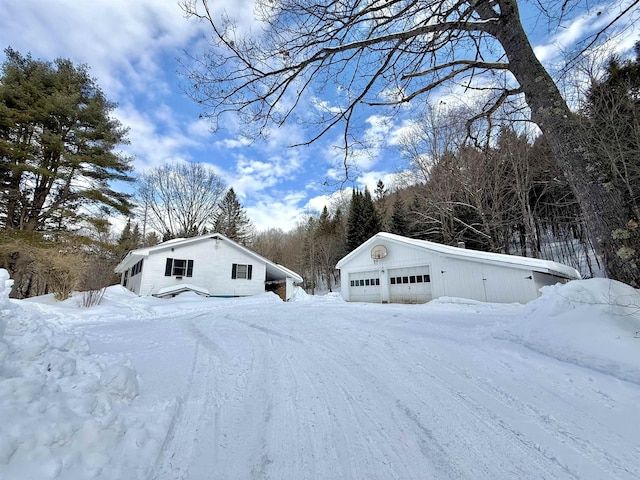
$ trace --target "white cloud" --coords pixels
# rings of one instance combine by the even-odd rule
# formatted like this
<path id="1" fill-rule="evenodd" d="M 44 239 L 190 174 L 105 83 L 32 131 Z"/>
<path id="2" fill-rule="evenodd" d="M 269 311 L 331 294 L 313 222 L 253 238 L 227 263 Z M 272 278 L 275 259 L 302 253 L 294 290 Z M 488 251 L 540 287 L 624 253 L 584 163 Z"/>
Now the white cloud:
<path id="1" fill-rule="evenodd" d="M 116 109 L 116 116 L 122 123 L 130 128 L 129 137 L 131 143 L 122 149 L 127 153 L 136 157 L 136 169 L 140 171 L 160 165 L 167 162 L 191 160 L 191 156 L 188 152 L 188 147 L 194 147 L 198 145 L 192 138 L 181 131 L 180 127 L 171 118 L 168 124 L 163 123 L 162 116 L 149 115 L 138 110 L 132 105 L 124 105 Z"/>
<path id="2" fill-rule="evenodd" d="M 279 228 L 285 231 L 293 229 L 306 215 L 305 209 L 299 205 L 307 197 L 305 192 L 294 191 L 292 192 L 284 192 L 280 196 L 274 195 L 263 196 L 254 204 L 246 207 L 247 213 L 252 222 L 258 230 L 265 230 L 271 228 Z"/>
<path id="3" fill-rule="evenodd" d="M 609 25 L 631 2 L 630 0 L 606 2 L 593 5 L 589 10 L 566 22 L 558 28 L 558 33 L 549 37 L 546 41 L 534 47 L 534 51 L 542 63 L 549 64 L 564 60 L 567 52 L 581 42 L 589 40 L 598 32 Z M 616 51 L 623 51 L 631 48 L 637 39 L 637 32 L 631 22 L 620 21 L 618 25 L 608 28 L 607 37 L 616 35 Z M 628 18 L 637 17 L 640 13 L 637 7 L 635 10 L 627 14 Z"/>

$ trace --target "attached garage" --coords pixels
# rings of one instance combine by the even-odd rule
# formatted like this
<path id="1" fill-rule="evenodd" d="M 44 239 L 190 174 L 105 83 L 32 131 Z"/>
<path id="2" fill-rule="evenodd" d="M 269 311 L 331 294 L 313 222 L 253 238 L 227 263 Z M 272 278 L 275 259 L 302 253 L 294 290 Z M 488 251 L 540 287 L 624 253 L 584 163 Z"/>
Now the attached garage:
<path id="1" fill-rule="evenodd" d="M 554 262 L 532 258 L 477 251 L 443 245 L 428 241 L 411 239 L 387 233 L 379 233 L 339 261 L 337 267 L 341 272 L 341 292 L 346 301 L 385 303 L 423 303 L 442 296 L 458 297 L 497 303 L 527 302 L 538 297 L 540 287 L 579 278 L 579 273 L 573 268 Z"/>

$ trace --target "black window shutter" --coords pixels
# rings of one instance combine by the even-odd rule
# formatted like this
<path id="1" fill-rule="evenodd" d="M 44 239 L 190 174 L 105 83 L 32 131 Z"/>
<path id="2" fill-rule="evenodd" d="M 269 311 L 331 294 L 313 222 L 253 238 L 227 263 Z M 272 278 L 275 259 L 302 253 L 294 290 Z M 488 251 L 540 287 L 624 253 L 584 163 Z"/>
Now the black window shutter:
<path id="1" fill-rule="evenodd" d="M 232 279 L 236 279 L 236 276 L 237 264 L 233 263 L 235 264 L 232 264 L 232 273 L 231 277 Z"/>
<path id="2" fill-rule="evenodd" d="M 193 260 L 188 260 L 187 263 L 187 271 L 186 276 L 188 277 L 192 277 L 193 267 Z"/>
<path id="3" fill-rule="evenodd" d="M 172 270 L 173 259 L 171 258 L 167 258 L 166 263 L 165 272 L 165 276 L 171 276 Z"/>
<path id="4" fill-rule="evenodd" d="M 252 279 L 252 265 L 248 265 L 247 274 L 247 279 L 250 280 Z"/>

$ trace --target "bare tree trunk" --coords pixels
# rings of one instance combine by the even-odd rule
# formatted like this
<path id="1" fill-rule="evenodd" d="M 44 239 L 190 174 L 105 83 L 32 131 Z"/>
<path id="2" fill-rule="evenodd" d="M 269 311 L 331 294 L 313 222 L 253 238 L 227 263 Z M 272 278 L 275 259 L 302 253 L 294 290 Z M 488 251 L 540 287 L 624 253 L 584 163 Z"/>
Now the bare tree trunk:
<path id="1" fill-rule="evenodd" d="M 600 179 L 598 164 L 589 152 L 589 148 L 580 132 L 582 127 L 577 116 L 571 112 L 553 80 L 535 55 L 517 15 L 508 15 L 499 36 L 509 60 L 511 70 L 521 87 L 531 111 L 532 120 L 540 127 L 560 167 L 580 204 L 595 250 L 601 258 L 608 276 L 636 287 L 640 286 L 640 270 L 638 266 L 638 244 L 637 219 L 633 219 L 626 210 L 620 192 L 608 187 Z"/>

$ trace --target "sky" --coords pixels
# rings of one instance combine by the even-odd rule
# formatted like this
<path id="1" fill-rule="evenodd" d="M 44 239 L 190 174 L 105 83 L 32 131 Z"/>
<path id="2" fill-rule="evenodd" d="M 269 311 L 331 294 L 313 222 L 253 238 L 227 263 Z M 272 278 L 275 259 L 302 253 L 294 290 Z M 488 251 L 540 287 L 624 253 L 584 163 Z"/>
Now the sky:
<path id="1" fill-rule="evenodd" d="M 50 295 L 10 301 L 8 273 L 0 268 L 0 477 L 4 480 L 43 479 L 73 480 L 266 479 L 494 479 L 499 478 L 576 480 L 637 479 L 640 411 L 640 385 L 638 291 L 622 283 L 598 278 L 545 287 L 541 297 L 525 305 L 485 303 L 445 296 L 423 305 L 346 303 L 338 294 L 312 296 L 299 289 L 292 302 L 283 302 L 273 292 L 242 298 L 205 298 L 189 292 L 170 299 L 135 295 L 118 285 L 108 287 L 99 306 L 80 308 L 82 293 L 58 303 Z"/>
<path id="2" fill-rule="evenodd" d="M 122 151 L 135 157 L 134 166 L 136 173 L 175 161 L 202 162 L 212 165 L 229 187 L 233 187 L 253 223 L 259 230 L 271 228 L 291 229 L 310 213 L 318 213 L 333 197 L 340 196 L 340 186 L 374 189 L 379 179 L 392 188 L 397 174 L 407 169 L 407 162 L 399 154 L 397 142 L 402 131 L 410 125 L 409 115 L 389 121 L 382 111 L 372 112 L 360 127 L 375 146 L 370 155 L 358 161 L 358 175 L 353 183 L 341 185 L 341 159 L 333 147 L 338 133 L 332 133 L 309 147 L 290 148 L 289 144 L 306 139 L 304 125 L 286 125 L 273 131 L 269 139 L 251 144 L 240 140 L 236 126 L 232 121 L 214 134 L 207 122 L 199 117 L 201 109 L 183 93 L 187 81 L 180 73 L 179 61 L 186 53 L 200 53 L 208 33 L 205 25 L 186 18 L 177 0 L 19 0 L 0 0 L 0 45 L 46 61 L 61 57 L 87 65 L 108 99 L 119 104 L 114 114 L 129 130 L 130 145 L 123 147 Z M 579 10 L 551 35 L 547 35 L 547 25 L 537 12 L 522 4 L 522 17 L 539 58 L 552 70 L 561 62 L 564 52 L 608 22 L 629 0 L 596 5 L 587 13 Z M 254 0 L 217 0 L 214 4 L 218 11 L 225 9 L 251 23 Z M 615 40 L 614 50 L 627 51 L 638 37 L 631 27 Z"/>

